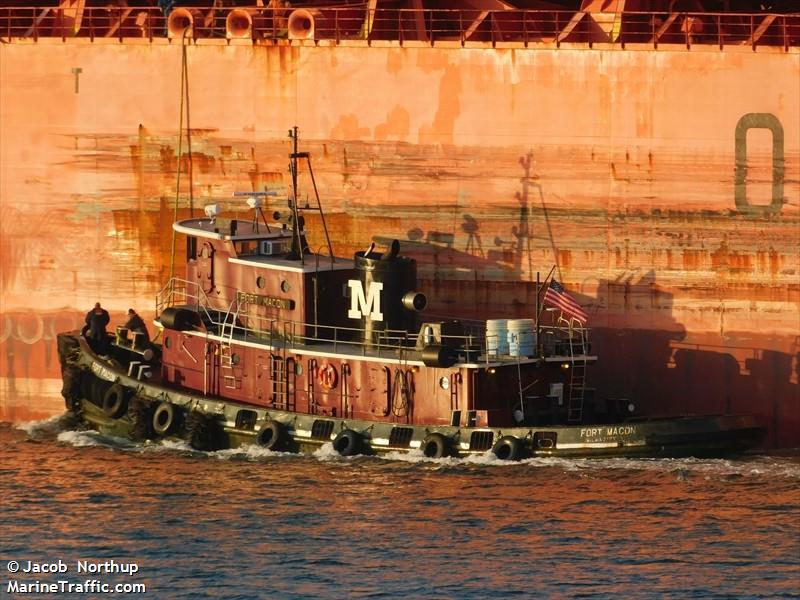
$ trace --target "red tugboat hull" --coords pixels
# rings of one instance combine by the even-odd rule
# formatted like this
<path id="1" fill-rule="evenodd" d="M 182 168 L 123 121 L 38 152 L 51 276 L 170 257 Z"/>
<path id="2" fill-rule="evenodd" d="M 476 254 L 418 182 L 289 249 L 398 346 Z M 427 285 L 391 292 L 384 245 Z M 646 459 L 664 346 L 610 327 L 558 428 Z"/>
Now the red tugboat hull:
<path id="1" fill-rule="evenodd" d="M 736 456 L 758 447 L 767 431 L 751 416 L 705 416 L 644 420 L 632 419 L 618 423 L 579 425 L 539 425 L 519 427 L 474 427 L 455 425 L 416 425 L 331 416 L 302 414 L 228 401 L 146 382 L 119 369 L 117 364 L 98 358 L 77 333 L 60 335 L 61 356 L 65 366 L 65 391 L 68 407 L 90 426 L 105 434 L 138 439 L 184 439 L 196 449 L 211 450 L 256 445 L 275 451 L 314 453 L 327 442 L 341 455 L 405 453 L 432 458 L 477 456 L 491 452 L 501 460 L 517 460 L 534 457 L 593 458 L 633 457 L 669 458 L 686 457 L 711 458 Z"/>

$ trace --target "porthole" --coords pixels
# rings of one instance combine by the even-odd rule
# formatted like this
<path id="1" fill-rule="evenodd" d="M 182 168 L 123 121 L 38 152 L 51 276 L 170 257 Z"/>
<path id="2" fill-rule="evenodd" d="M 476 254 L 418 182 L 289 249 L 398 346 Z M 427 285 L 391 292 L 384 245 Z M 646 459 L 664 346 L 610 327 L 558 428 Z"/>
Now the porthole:
<path id="1" fill-rule="evenodd" d="M 439 383 L 440 387 L 444 390 L 445 390 L 449 389 L 450 385 L 450 381 L 448 377 L 444 376 L 440 378 Z"/>
<path id="2" fill-rule="evenodd" d="M 258 288 L 263 289 L 266 285 L 266 279 L 262 276 L 258 276 L 256 280 L 256 284 Z"/>
<path id="3" fill-rule="evenodd" d="M 290 286 L 288 281 L 284 279 L 281 283 L 281 289 L 284 293 L 288 293 L 290 290 Z"/>
<path id="4" fill-rule="evenodd" d="M 235 365 L 239 364 L 240 360 L 240 356 L 236 353 L 233 353 L 231 356 L 231 362 L 234 366 Z"/>
<path id="5" fill-rule="evenodd" d="M 164 345 L 166 348 L 170 348 L 171 346 L 171 337 L 167 336 L 165 336 L 164 341 Z"/>
<path id="6" fill-rule="evenodd" d="M 299 376 L 300 375 L 302 375 L 303 371 L 302 363 L 298 362 L 295 365 L 295 374 Z"/>

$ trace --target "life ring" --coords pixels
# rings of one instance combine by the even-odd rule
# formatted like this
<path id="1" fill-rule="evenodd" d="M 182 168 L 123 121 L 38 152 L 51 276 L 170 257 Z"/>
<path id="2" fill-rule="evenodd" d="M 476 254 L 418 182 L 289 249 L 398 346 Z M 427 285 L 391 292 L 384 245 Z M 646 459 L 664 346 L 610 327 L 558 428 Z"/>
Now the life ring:
<path id="1" fill-rule="evenodd" d="M 125 388 L 117 382 L 108 388 L 105 393 L 103 398 L 102 407 L 103 411 L 108 418 L 116 419 L 123 415 L 127 410 L 127 396 Z"/>
<path id="2" fill-rule="evenodd" d="M 349 429 L 344 429 L 338 433 L 333 442 L 333 448 L 340 456 L 351 456 L 362 453 L 364 444 L 362 436 L 353 430 Z"/>
<path id="3" fill-rule="evenodd" d="M 219 428 L 216 420 L 212 415 L 208 415 L 197 411 L 192 411 L 186 416 L 185 425 L 185 438 L 187 442 L 193 449 L 201 451 L 212 451 L 218 449 L 218 436 Z"/>
<path id="4" fill-rule="evenodd" d="M 321 387 L 325 390 L 331 390 L 335 388 L 338 382 L 338 374 L 334 366 L 328 363 L 324 363 L 318 367 L 317 374 L 317 379 Z"/>
<path id="5" fill-rule="evenodd" d="M 158 406 L 154 412 L 152 418 L 153 431 L 158 435 L 163 436 L 168 435 L 173 429 L 176 424 L 178 415 L 177 411 L 174 405 L 166 401 L 162 401 Z"/>
<path id="6" fill-rule="evenodd" d="M 451 447 L 450 440 L 441 433 L 430 433 L 423 441 L 420 446 L 420 448 L 425 456 L 429 458 L 442 458 L 450 455 L 451 451 Z"/>
<path id="7" fill-rule="evenodd" d="M 257 435 L 257 441 L 258 445 L 268 450 L 275 451 L 279 451 L 284 447 L 286 440 L 286 431 L 284 426 L 280 423 L 273 420 L 269 420 L 262 426 Z"/>
<path id="8" fill-rule="evenodd" d="M 493 454 L 500 460 L 504 460 L 515 461 L 520 460 L 523 456 L 524 448 L 520 439 L 514 436 L 508 435 L 501 438 L 495 443 L 492 449 Z"/>

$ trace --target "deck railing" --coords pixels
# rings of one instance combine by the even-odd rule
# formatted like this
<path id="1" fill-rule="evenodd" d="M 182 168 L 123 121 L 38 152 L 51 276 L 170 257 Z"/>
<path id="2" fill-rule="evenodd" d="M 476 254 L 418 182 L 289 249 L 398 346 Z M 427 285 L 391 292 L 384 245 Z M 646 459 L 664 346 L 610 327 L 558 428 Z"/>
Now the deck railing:
<path id="1" fill-rule="evenodd" d="M 693 46 L 764 46 L 788 49 L 800 46 L 800 12 L 792 14 L 755 13 L 629 12 L 615 13 L 542 10 L 410 9 L 350 7 L 303 9 L 253 7 L 223 8 L 208 6 L 178 7 L 166 16 L 158 7 L 134 7 L 118 6 L 69 8 L 40 6 L 36 7 L 0 7 L 0 36 L 6 41 L 45 38 L 118 38 L 182 38 L 185 29 L 189 39 L 250 39 L 256 42 L 301 41 L 335 44 L 358 40 L 368 43 L 391 41 L 399 43 L 420 42 L 433 46 L 446 42 L 466 45 L 477 43 L 561 46 L 564 42 L 589 47 L 601 43 L 624 48 L 627 43 L 658 48 L 659 44 L 679 44 L 689 49 Z"/>
<path id="2" fill-rule="evenodd" d="M 347 354 L 407 359 L 416 348 L 420 333 L 389 329 L 368 333 L 364 328 L 326 325 L 264 317 L 250 313 L 247 305 L 233 301 L 227 306 L 212 301 L 195 282 L 174 278 L 158 293 L 156 301 L 156 314 L 160 315 L 168 307 L 185 306 L 196 310 L 213 333 L 224 339 L 262 343 L 275 348 L 307 349 L 311 346 L 323 344 L 332 346 L 334 352 L 342 352 Z M 464 335 L 446 336 L 447 343 L 454 348 L 461 360 L 469 362 L 517 362 L 520 357 L 507 355 L 493 356 L 488 348 L 498 348 L 498 340 L 486 334 L 486 321 L 463 320 Z M 546 357 L 569 357 L 573 352 L 570 348 L 570 339 L 588 340 L 589 330 L 583 327 L 545 326 L 540 328 L 536 354 Z"/>

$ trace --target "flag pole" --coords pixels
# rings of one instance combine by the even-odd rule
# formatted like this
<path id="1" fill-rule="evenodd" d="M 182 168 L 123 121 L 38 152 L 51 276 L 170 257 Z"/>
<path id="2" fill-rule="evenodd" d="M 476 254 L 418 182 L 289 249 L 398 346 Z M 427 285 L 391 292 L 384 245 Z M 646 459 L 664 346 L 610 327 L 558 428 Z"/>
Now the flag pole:
<path id="1" fill-rule="evenodd" d="M 539 277 L 537 271 L 537 315 L 536 319 L 537 329 L 537 338 L 538 336 L 538 326 L 541 314 L 544 309 L 544 302 L 539 302 L 539 295 L 542 289 L 545 289 L 546 285 L 550 285 L 548 283 L 555 270 L 557 265 L 553 265 L 541 286 L 539 286 Z"/>
<path id="2" fill-rule="evenodd" d="M 540 332 L 540 323 L 539 319 L 540 311 L 540 301 L 539 297 L 540 285 L 540 274 L 537 269 L 536 276 L 536 288 L 537 292 L 535 298 L 535 310 L 536 314 L 535 327 L 535 331 L 536 356 L 541 356 L 540 349 L 540 341 L 541 337 Z M 524 413 L 524 406 L 523 411 Z"/>

